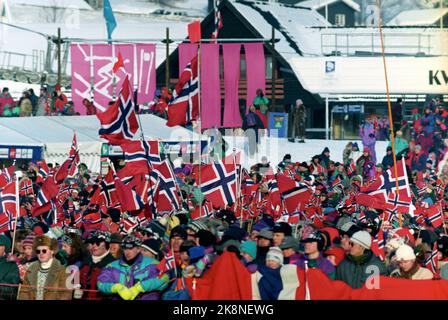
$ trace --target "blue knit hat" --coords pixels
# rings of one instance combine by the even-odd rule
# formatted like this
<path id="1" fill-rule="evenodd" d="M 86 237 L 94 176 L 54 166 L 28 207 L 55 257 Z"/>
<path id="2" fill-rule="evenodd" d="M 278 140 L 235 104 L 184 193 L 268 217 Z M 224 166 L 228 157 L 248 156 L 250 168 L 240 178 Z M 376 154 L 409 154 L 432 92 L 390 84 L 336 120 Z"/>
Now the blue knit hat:
<path id="1" fill-rule="evenodd" d="M 257 245 L 255 241 L 251 241 L 247 240 L 249 241 L 243 241 L 240 247 L 241 254 L 242 253 L 246 253 L 252 257 L 254 259 L 256 258 L 257 254 Z"/>
<path id="2" fill-rule="evenodd" d="M 195 247 L 191 247 L 188 251 L 188 254 L 190 258 L 190 262 L 195 263 L 192 261 L 196 261 L 200 259 L 205 256 L 205 248 L 201 246 L 193 246 Z"/>

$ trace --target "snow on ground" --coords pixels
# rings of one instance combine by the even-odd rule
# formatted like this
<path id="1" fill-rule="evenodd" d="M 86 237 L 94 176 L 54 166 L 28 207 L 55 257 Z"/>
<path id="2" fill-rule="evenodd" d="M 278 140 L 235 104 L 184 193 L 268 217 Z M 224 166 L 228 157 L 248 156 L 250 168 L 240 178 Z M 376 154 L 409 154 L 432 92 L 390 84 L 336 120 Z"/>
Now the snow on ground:
<path id="1" fill-rule="evenodd" d="M 31 6 L 47 7 L 70 8 L 75 8 L 87 10 L 93 10 L 84 0 L 9 0 L 9 5 L 12 6 L 26 5 Z"/>
<path id="2" fill-rule="evenodd" d="M 270 138 L 263 137 L 259 145 L 259 152 L 253 157 L 248 156 L 245 152 L 247 144 L 247 139 L 243 137 L 224 136 L 224 140 L 229 144 L 228 154 L 231 154 L 234 148 L 242 152 L 241 159 L 243 166 L 247 167 L 252 165 L 261 161 L 261 156 L 267 156 L 272 165 L 276 165 L 282 160 L 284 155 L 289 153 L 292 157 L 292 161 L 299 162 L 305 161 L 309 162 L 314 155 L 321 154 L 325 147 L 330 148 L 330 158 L 335 161 L 342 162 L 343 158 L 343 151 L 348 142 L 355 142 L 346 140 L 308 140 L 304 143 L 291 143 L 285 138 L 270 137 Z M 377 162 L 380 162 L 386 153 L 386 149 L 389 141 L 378 141 L 376 145 L 376 150 Z M 362 151 L 362 141 L 357 141 L 360 148 Z"/>

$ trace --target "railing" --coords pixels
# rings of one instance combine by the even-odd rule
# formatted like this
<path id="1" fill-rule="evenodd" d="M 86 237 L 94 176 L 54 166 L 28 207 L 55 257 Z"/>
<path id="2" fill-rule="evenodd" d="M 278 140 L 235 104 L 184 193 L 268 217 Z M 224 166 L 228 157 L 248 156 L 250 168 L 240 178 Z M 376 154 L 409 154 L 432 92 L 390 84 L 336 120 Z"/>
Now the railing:
<path id="1" fill-rule="evenodd" d="M 284 79 L 276 79 L 275 84 L 275 100 L 284 100 Z M 240 80 L 238 87 L 238 93 L 239 99 L 247 99 L 247 80 Z M 266 86 L 265 94 L 268 99 L 272 100 L 272 79 L 266 79 Z M 225 91 L 224 81 L 222 79 L 220 84 L 221 90 L 221 99 L 224 99 L 225 95 L 224 93 Z M 170 83 L 173 85 L 177 83 L 178 79 L 170 79 Z"/>
<path id="2" fill-rule="evenodd" d="M 357 51 L 362 51 L 368 54 L 373 55 L 377 54 L 381 52 L 381 46 L 379 34 L 374 32 L 366 33 L 321 33 L 321 55 L 345 55 L 347 56 L 356 54 Z M 433 47 L 431 44 L 431 39 L 432 35 L 426 35 L 419 33 L 387 33 L 383 35 L 384 42 L 386 49 L 386 53 L 407 54 L 422 54 L 430 55 Z M 406 39 L 407 44 L 396 44 L 399 43 L 398 38 L 402 43 L 406 37 L 411 39 Z M 360 42 L 364 44 L 357 44 Z"/>

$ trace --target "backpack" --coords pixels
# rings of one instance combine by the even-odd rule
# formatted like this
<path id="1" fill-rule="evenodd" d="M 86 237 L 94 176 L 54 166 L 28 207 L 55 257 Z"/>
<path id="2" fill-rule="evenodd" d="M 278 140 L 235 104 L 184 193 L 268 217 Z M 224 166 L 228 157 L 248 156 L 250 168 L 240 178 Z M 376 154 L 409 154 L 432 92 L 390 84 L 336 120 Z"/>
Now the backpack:
<path id="1" fill-rule="evenodd" d="M 248 113 L 246 117 L 246 121 L 247 127 L 253 127 L 257 125 L 256 116 L 254 113 Z"/>

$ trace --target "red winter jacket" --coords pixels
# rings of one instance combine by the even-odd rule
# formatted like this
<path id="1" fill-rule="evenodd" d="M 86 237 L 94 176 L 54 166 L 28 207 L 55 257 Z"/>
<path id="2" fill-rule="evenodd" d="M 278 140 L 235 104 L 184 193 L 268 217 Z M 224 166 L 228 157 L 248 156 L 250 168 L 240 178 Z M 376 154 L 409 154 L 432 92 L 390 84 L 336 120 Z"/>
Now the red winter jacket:
<path id="1" fill-rule="evenodd" d="M 80 271 L 80 279 L 81 289 L 98 290 L 97 285 L 97 280 L 103 268 L 104 268 L 110 263 L 116 260 L 112 255 L 113 254 L 108 253 L 98 264 L 93 263 L 91 256 L 88 260 L 81 268 Z M 89 291 L 83 293 L 82 299 L 87 300 L 104 300 L 108 298 L 107 296 L 98 291 Z"/>

